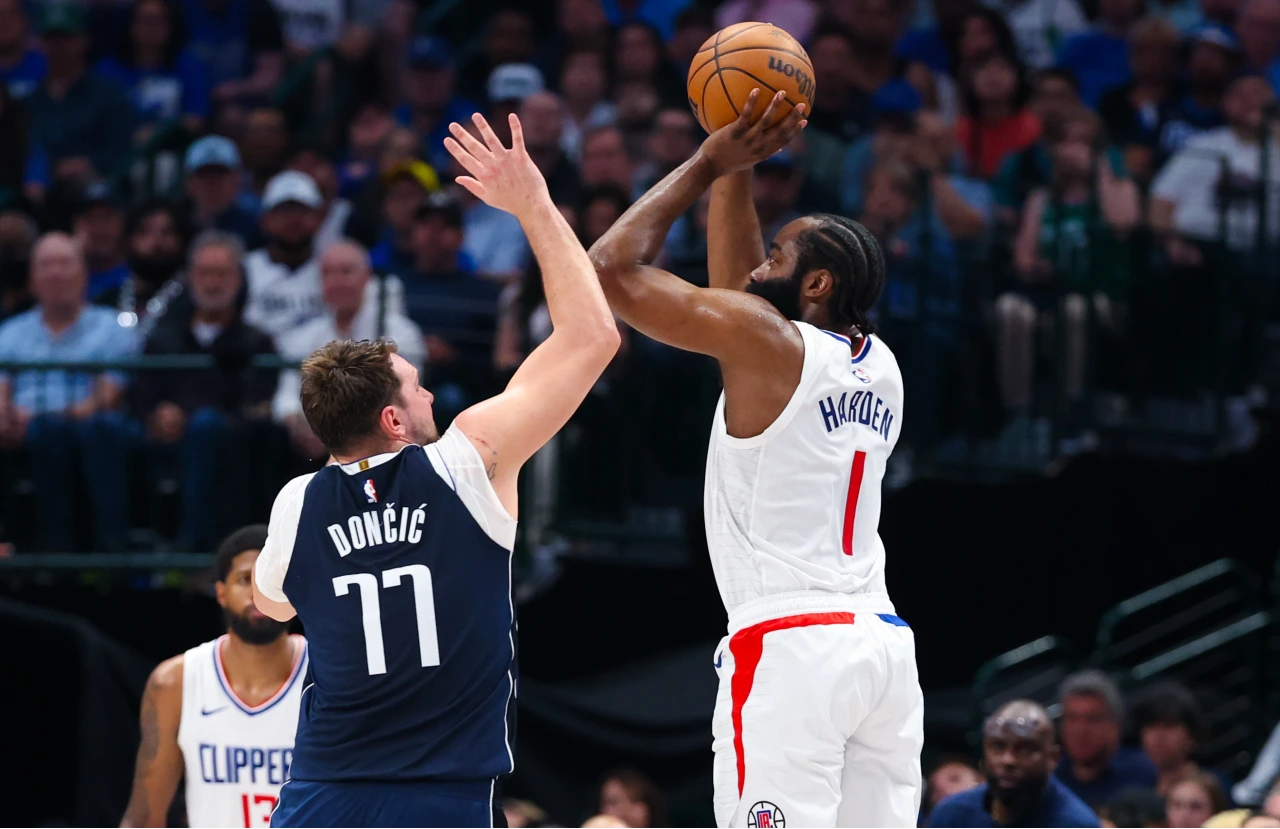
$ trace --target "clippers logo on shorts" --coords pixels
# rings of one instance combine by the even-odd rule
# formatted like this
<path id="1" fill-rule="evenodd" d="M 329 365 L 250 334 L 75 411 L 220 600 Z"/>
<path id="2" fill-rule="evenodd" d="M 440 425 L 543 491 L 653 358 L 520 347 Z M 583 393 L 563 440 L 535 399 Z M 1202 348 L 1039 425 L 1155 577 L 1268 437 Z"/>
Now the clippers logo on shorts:
<path id="1" fill-rule="evenodd" d="M 752 829 L 782 829 L 785 825 L 785 818 L 782 812 L 776 804 L 766 801 L 760 801 L 752 805 L 749 811 L 746 825 Z"/>
<path id="2" fill-rule="evenodd" d="M 378 503 L 378 498 L 374 482 L 372 478 L 365 480 L 363 487 L 363 491 L 367 499 L 368 503 Z"/>

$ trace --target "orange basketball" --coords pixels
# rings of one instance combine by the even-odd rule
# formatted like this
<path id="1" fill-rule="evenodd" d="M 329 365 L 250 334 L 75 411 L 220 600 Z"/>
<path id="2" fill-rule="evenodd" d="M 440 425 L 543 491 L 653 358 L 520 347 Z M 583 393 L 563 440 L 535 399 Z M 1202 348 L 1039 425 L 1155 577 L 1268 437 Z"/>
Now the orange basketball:
<path id="1" fill-rule="evenodd" d="M 706 131 L 711 132 L 737 119 L 752 89 L 760 88 L 756 117 L 763 113 L 772 94 L 785 90 L 786 98 L 776 111 L 778 118 L 785 117 L 795 105 L 803 102 L 810 110 L 815 96 L 815 81 L 811 62 L 803 47 L 785 31 L 768 23 L 744 22 L 724 28 L 703 44 L 690 66 L 687 82 L 687 94 L 695 116 Z"/>

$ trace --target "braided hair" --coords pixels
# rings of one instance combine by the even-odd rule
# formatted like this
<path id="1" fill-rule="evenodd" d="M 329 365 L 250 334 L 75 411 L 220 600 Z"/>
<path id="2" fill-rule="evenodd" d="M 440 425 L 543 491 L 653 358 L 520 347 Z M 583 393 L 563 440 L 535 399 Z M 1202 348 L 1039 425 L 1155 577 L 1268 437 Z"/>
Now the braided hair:
<path id="1" fill-rule="evenodd" d="M 831 214 L 815 214 L 810 217 L 816 222 L 797 237 L 796 244 L 799 254 L 794 273 L 803 274 L 822 269 L 828 270 L 835 279 L 834 291 L 828 305 L 832 325 L 855 329 L 865 336 L 875 333 L 876 327 L 867 316 L 879 297 L 885 283 L 885 262 L 880 246 L 872 234 L 861 224 L 851 219 Z"/>

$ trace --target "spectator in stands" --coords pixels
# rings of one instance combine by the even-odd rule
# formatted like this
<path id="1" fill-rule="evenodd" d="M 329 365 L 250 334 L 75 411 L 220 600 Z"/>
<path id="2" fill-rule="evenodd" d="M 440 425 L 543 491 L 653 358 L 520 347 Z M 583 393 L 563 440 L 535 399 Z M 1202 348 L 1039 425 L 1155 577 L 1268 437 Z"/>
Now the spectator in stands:
<path id="1" fill-rule="evenodd" d="M 613 123 L 616 117 L 616 107 L 605 97 L 609 86 L 608 63 L 604 52 L 594 49 L 576 49 L 564 56 L 560 77 L 559 90 L 564 100 L 565 114 L 561 144 L 569 158 L 576 163 L 581 159 L 583 133 L 593 128 Z"/>
<path id="2" fill-rule="evenodd" d="M 464 64 L 459 74 L 459 90 L 462 95 L 480 104 L 488 104 L 487 93 L 487 81 L 494 68 L 504 64 L 513 63 L 528 63 L 534 59 L 536 50 L 534 22 L 528 11 L 512 6 L 500 10 L 490 18 L 485 29 L 480 51 Z"/>
<path id="3" fill-rule="evenodd" d="M 1214 815 L 1226 810 L 1229 803 L 1217 778 L 1208 772 L 1189 771 L 1181 774 L 1170 781 L 1166 795 L 1166 814 L 1169 827 L 1201 827 Z"/>
<path id="4" fill-rule="evenodd" d="M 418 209 L 412 233 L 415 261 L 413 269 L 402 274 L 407 314 L 423 331 L 432 366 L 432 383 L 437 399 L 437 410 L 455 414 L 480 391 L 483 378 L 478 368 L 492 365 L 499 285 L 458 268 L 458 256 L 463 244 L 463 213 L 458 200 L 445 190 L 428 197 Z"/>
<path id="5" fill-rule="evenodd" d="M 1155 172 L 1161 133 L 1173 110 L 1178 93 L 1176 72 L 1179 41 L 1178 33 L 1166 20 L 1152 17 L 1140 21 L 1133 26 L 1128 36 L 1128 57 L 1131 79 L 1126 83 L 1112 87 L 1101 96 L 1098 109 L 1108 133 L 1124 153 L 1126 166 L 1135 179 L 1144 184 L 1148 183 Z"/>
<path id="6" fill-rule="evenodd" d="M 185 41 L 192 52 L 208 69 L 213 88 L 212 97 L 215 105 L 232 103 L 251 104 L 263 102 L 281 80 L 285 63 L 282 25 L 279 14 L 269 0 L 191 0 L 184 4 Z"/>
<path id="7" fill-rule="evenodd" d="M 1263 78 L 1245 75 L 1231 84 L 1223 102 L 1228 126 L 1204 132 L 1188 141 L 1155 178 L 1151 191 L 1148 219 L 1154 232 L 1164 240 L 1164 252 L 1175 265 L 1194 268 L 1204 261 L 1199 244 L 1221 238 L 1222 223 L 1226 225 L 1226 245 L 1235 250 L 1249 250 L 1256 242 L 1258 209 L 1254 199 L 1260 172 L 1260 142 L 1264 110 L 1275 100 L 1274 92 Z M 1265 232 L 1270 239 L 1280 238 L 1280 215 L 1273 213 Z M 1226 206 L 1220 204 L 1221 181 L 1224 171 L 1229 171 L 1231 188 Z M 1280 165 L 1270 165 L 1271 187 L 1280 181 Z"/>
<path id="8" fill-rule="evenodd" d="M 661 43 L 671 36 L 676 16 L 690 4 L 690 0 L 603 0 L 600 4 L 604 11 L 608 22 L 616 31 L 636 23 L 643 23 L 655 30 L 655 35 Z"/>
<path id="9" fill-rule="evenodd" d="M 854 84 L 847 69 L 854 61 L 857 48 L 853 37 L 844 29 L 838 26 L 824 25 L 815 30 L 807 50 L 813 65 L 816 87 L 823 91 L 814 99 L 812 111 L 807 115 L 808 125 L 807 130 L 822 133 L 837 141 L 846 143 L 857 139 L 869 126 L 871 115 L 869 102 Z"/>
<path id="10" fill-rule="evenodd" d="M 346 149 L 339 166 L 339 193 L 343 198 L 355 199 L 366 183 L 377 176 L 383 149 L 395 126 L 389 111 L 378 102 L 366 102 L 356 110 L 348 127 Z"/>
<path id="11" fill-rule="evenodd" d="M 128 31 L 118 55 L 109 56 L 98 62 L 95 73 L 116 82 L 130 96 L 136 117 L 135 124 L 139 127 L 138 142 L 144 141 L 162 124 L 179 119 L 189 134 L 200 134 L 210 112 L 211 84 L 206 66 L 183 46 L 182 27 L 175 19 L 176 9 L 168 0 L 139 0 L 130 7 Z"/>
<path id="12" fill-rule="evenodd" d="M 397 120 L 412 131 L 419 141 L 422 157 L 434 166 L 440 167 L 447 158 L 443 146 L 443 140 L 448 134 L 448 124 L 455 121 L 465 123 L 476 110 L 476 105 L 455 93 L 455 75 L 453 50 L 442 37 L 416 37 L 410 44 L 408 60 L 410 69 L 405 89 L 405 101 L 396 112 Z"/>
<path id="13" fill-rule="evenodd" d="M 1012 30 L 1004 15 L 995 9 L 987 7 L 975 7 L 963 14 L 947 42 L 947 50 L 951 57 L 944 70 L 957 75 L 959 69 L 976 59 L 993 53 L 1016 54 L 1017 44 Z"/>
<path id="14" fill-rule="evenodd" d="M 957 133 L 964 152 L 967 168 L 973 175 L 989 180 L 994 178 L 1007 157 L 1028 147 L 1039 137 L 1041 129 L 1040 121 L 1028 107 L 1031 89 L 1026 82 L 1023 67 L 1011 56 L 999 53 L 991 53 L 975 60 L 961 70 L 960 84 L 966 112 L 957 122 Z"/>
<path id="15" fill-rule="evenodd" d="M 895 54 L 894 47 L 905 29 L 906 19 L 903 6 L 894 0 L 853 0 L 843 4 L 833 4 L 825 10 L 836 24 L 844 27 L 852 39 L 853 60 L 843 69 L 852 86 L 852 113 L 861 130 L 866 130 L 870 121 L 870 103 L 877 90 L 891 80 L 902 76 L 906 66 Z"/>
<path id="16" fill-rule="evenodd" d="M 543 91 L 545 86 L 542 74 L 533 64 L 508 64 L 495 68 L 489 77 L 487 86 L 489 103 L 487 116 L 492 128 L 506 146 L 510 145 L 509 115 L 520 111 L 523 101 L 530 96 Z M 470 123 L 470 118 L 458 123 Z"/>
<path id="17" fill-rule="evenodd" d="M 742 22 L 762 20 L 767 21 L 789 33 L 800 43 L 807 43 L 818 17 L 819 5 L 811 0 L 729 0 L 715 8 L 715 31 Z"/>
<path id="18" fill-rule="evenodd" d="M 186 153 L 184 163 L 186 175 L 185 189 L 190 202 L 190 217 L 195 230 L 217 229 L 236 234 L 248 248 L 257 241 L 260 233 L 257 218 L 238 202 L 244 174 L 239 151 L 233 142 L 221 136 L 207 136 L 191 144 Z"/>
<path id="19" fill-rule="evenodd" d="M 615 770 L 606 776 L 600 786 L 599 801 L 599 814 L 617 818 L 630 827 L 660 827 L 669 825 L 665 798 L 660 790 L 649 777 L 636 769 L 623 768 Z"/>
<path id="20" fill-rule="evenodd" d="M 33 301 L 28 280 L 29 264 L 33 247 L 37 239 L 38 229 L 33 219 L 27 214 L 18 210 L 11 209 L 0 212 L 0 322 L 31 309 Z"/>
<path id="21" fill-rule="evenodd" d="M 1087 23 L 1077 0 L 985 0 L 985 4 L 1001 12 L 1006 18 L 1016 37 L 1021 62 L 1035 69 L 1043 69 L 1053 64 L 1058 49 L 1065 39 L 1086 29 Z"/>
<path id="22" fill-rule="evenodd" d="M 605 52 L 612 47 L 612 33 L 600 0 L 558 0 L 556 7 L 556 29 L 544 42 L 536 62 L 547 78 L 560 77 L 563 60 L 569 52 L 579 49 L 590 49 Z"/>
<path id="23" fill-rule="evenodd" d="M 668 62 L 677 69 L 690 66 L 694 57 L 704 44 L 712 38 L 721 27 L 716 25 L 714 15 L 711 9 L 694 5 L 686 8 L 677 16 L 673 34 L 667 41 L 665 51 Z M 781 23 L 774 24 L 790 32 L 794 32 L 799 42 L 807 42 L 812 20 L 802 33 L 798 29 L 788 29 Z M 796 9 L 809 0 L 784 0 L 780 4 Z M 772 21 L 778 17 L 770 17 Z"/>
<path id="24" fill-rule="evenodd" d="M 187 276 L 190 301 L 166 314 L 146 337 L 145 355 L 210 355 L 216 366 L 208 371 L 154 371 L 141 373 L 135 385 L 137 407 L 146 425 L 154 469 L 177 467 L 181 469 L 182 516 L 178 540 L 188 549 L 207 549 L 225 529 L 228 491 L 237 487 L 229 482 L 219 483 L 219 472 L 228 469 L 224 458 L 229 435 L 243 433 L 239 425 L 264 418 L 277 381 L 273 371 L 249 368 L 253 357 L 276 353 L 270 335 L 242 321 L 238 300 L 244 283 L 240 265 L 244 252 L 238 237 L 215 230 L 202 233 L 192 245 Z"/>
<path id="25" fill-rule="evenodd" d="M 1103 92 L 1112 87 L 1125 83 L 1130 77 L 1128 44 L 1134 25 L 1144 13 L 1146 0 L 1101 0 L 1098 4 L 1098 18 L 1091 30 L 1078 33 L 1066 39 L 1060 47 L 1057 65 L 1075 74 L 1083 100 L 1090 106 L 1096 106 Z"/>
<path id="26" fill-rule="evenodd" d="M 936 762 L 926 776 L 925 794 L 922 803 L 922 819 L 918 825 L 925 826 L 929 825 L 927 818 L 939 802 L 953 795 L 975 788 L 983 783 L 982 773 L 967 759 L 957 756 L 945 756 Z"/>
<path id="27" fill-rule="evenodd" d="M 8 447 L 26 443 L 36 492 L 37 527 L 43 547 L 63 551 L 73 549 L 76 527 L 74 499 L 69 482 L 74 481 L 77 455 L 89 497 L 96 544 L 102 551 L 123 549 L 129 524 L 126 469 L 128 424 L 120 410 L 124 392 L 124 379 L 118 372 L 93 373 L 54 371 L 27 371 L 0 377 L 0 439 Z M 119 361 L 134 353 L 133 337 L 117 324 L 113 311 L 86 304 L 87 268 L 77 242 L 62 233 L 44 235 L 33 250 L 30 285 L 38 306 L 0 324 L 0 361 Z"/>
<path id="28" fill-rule="evenodd" d="M 635 157 L 641 157 L 655 117 L 662 104 L 661 99 L 655 87 L 647 81 L 622 81 L 615 85 L 614 92 L 617 108 L 616 126 L 622 131 L 628 151 Z"/>
<path id="29" fill-rule="evenodd" d="M 47 69 L 46 57 L 30 43 L 28 18 L 21 0 L 0 0 L 0 82 L 7 85 L 10 95 L 16 100 L 21 100 L 31 94 L 43 79 Z"/>
<path id="30" fill-rule="evenodd" d="M 401 272 L 412 267 L 414 256 L 412 238 L 414 218 L 417 208 L 429 194 L 440 189 L 440 182 L 434 170 L 424 163 L 416 160 L 396 164 L 383 173 L 381 217 L 382 227 L 376 246 L 370 251 L 372 266 L 380 271 Z"/>
<path id="31" fill-rule="evenodd" d="M 1087 804 L 1103 804 L 1117 793 L 1130 786 L 1154 788 L 1158 778 L 1155 768 L 1140 750 L 1121 745 L 1124 706 L 1116 684 L 1101 671 L 1087 670 L 1069 676 L 1060 688 L 1062 712 L 1060 722 L 1063 752 L 1055 774 L 1061 782 Z"/>
<path id="32" fill-rule="evenodd" d="M 700 145 L 702 134 L 692 114 L 687 106 L 665 108 L 657 113 L 647 141 L 647 162 L 636 174 L 638 188 L 646 191 L 693 155 Z"/>
<path id="33" fill-rule="evenodd" d="M 117 322 L 123 327 L 135 330 L 139 339 L 144 339 L 158 320 L 176 303 L 186 306 L 191 300 L 183 295 L 184 291 L 179 272 L 183 266 L 188 232 L 185 221 L 177 208 L 163 201 L 151 201 L 134 208 L 126 224 L 125 235 L 128 252 L 127 275 L 120 285 L 99 295 L 94 301 L 117 312 Z"/>
<path id="34" fill-rule="evenodd" d="M 615 83 L 641 82 L 651 85 L 656 91 L 662 104 L 669 105 L 687 102 L 685 86 L 672 65 L 667 61 L 662 36 L 654 27 L 644 22 L 634 21 L 622 25 L 615 33 L 613 76 Z"/>
<path id="35" fill-rule="evenodd" d="M 64 3 L 51 3 L 45 6 L 42 34 L 48 69 L 43 80 L 25 101 L 30 114 L 31 139 L 48 153 L 54 179 L 75 189 L 96 178 L 105 177 L 127 158 L 133 130 L 132 107 L 122 91 L 115 83 L 87 71 L 89 40 L 84 28 L 84 11 L 79 5 Z"/>
<path id="36" fill-rule="evenodd" d="M 273 178 L 268 185 L 263 199 L 262 228 L 265 246 L 248 254 L 244 261 L 246 296 L 244 314 L 245 322 L 280 337 L 323 313 L 318 261 L 314 241 L 322 220 L 323 199 L 314 181 L 306 174 L 287 170 Z"/>
<path id="37" fill-rule="evenodd" d="M 1059 753 L 1052 722 L 1042 706 L 1027 700 L 1015 700 L 1002 706 L 986 720 L 983 726 L 983 762 L 988 782 L 942 800 L 930 815 L 930 827 L 987 827 L 1011 825 L 1067 827 L 1098 827 L 1100 823 L 1094 813 L 1052 774 Z"/>
<path id="38" fill-rule="evenodd" d="M 103 294 L 119 287 L 128 276 L 128 267 L 125 261 L 124 209 L 116 195 L 105 181 L 92 182 L 86 189 L 74 214 L 73 231 L 89 268 L 88 299 L 95 300 Z"/>
<path id="39" fill-rule="evenodd" d="M 1078 404 L 1083 396 L 1090 325 L 1088 316 L 1092 312 L 1101 330 L 1117 331 L 1127 301 L 1129 282 L 1129 251 L 1120 243 L 1141 221 L 1138 191 L 1133 181 L 1115 176 L 1109 163 L 1099 163 L 1106 146 L 1102 125 L 1095 112 L 1083 108 L 1051 122 L 1046 136 L 1054 169 L 1049 187 L 1033 190 L 1023 209 L 1020 228 L 1014 244 L 1014 262 L 1017 274 L 1025 284 L 1018 294 L 1004 294 L 997 303 L 1000 326 L 1000 370 L 1007 406 L 1013 411 L 1025 415 L 1031 403 L 1038 310 L 1055 311 L 1055 299 L 1064 295 L 1066 360 L 1065 377 L 1067 399 Z"/>
<path id="40" fill-rule="evenodd" d="M 279 346 L 282 357 L 299 363 L 328 342 L 341 339 L 360 340 L 389 339 L 397 343 L 399 355 L 425 375 L 426 355 L 422 332 L 413 322 L 387 304 L 387 282 L 399 282 L 395 276 L 374 278 L 367 251 L 357 243 L 342 239 L 326 249 L 319 262 L 325 312 L 280 338 Z M 272 409 L 273 417 L 288 430 L 292 445 L 302 457 L 317 461 L 325 457 L 324 448 L 311 431 L 303 415 L 300 400 L 301 379 L 298 370 L 282 370 Z"/>
<path id="41" fill-rule="evenodd" d="M 50 178 L 48 159 L 42 148 L 31 140 L 29 114 L 24 103 L 14 98 L 4 84 L 0 84 L 0 206 L 21 204 L 24 198 L 31 205 L 42 205 Z"/>
<path id="42" fill-rule="evenodd" d="M 286 55 L 288 62 L 298 62 L 319 50 L 335 46 L 350 29 L 349 21 L 356 4 L 321 2 L 289 3 L 274 3 L 279 16 Z"/>
<path id="43" fill-rule="evenodd" d="M 956 43 L 961 39 L 965 21 L 970 14 L 982 10 L 978 0 L 936 0 L 932 4 L 932 18 L 926 17 L 922 20 L 919 13 L 913 27 L 905 33 L 896 46 L 896 54 L 905 60 L 924 64 L 936 72 L 950 73 L 953 69 Z M 1009 52 L 1015 49 L 1012 34 L 1002 16 L 998 12 L 993 14 L 1008 33 Z M 921 7 L 918 3 L 916 7 L 918 13 Z"/>
<path id="44" fill-rule="evenodd" d="M 345 228 L 353 210 L 352 203 L 338 195 L 339 188 L 336 167 L 325 147 L 316 142 L 303 142 L 296 147 L 287 165 L 288 169 L 304 173 L 314 180 L 324 200 L 324 218 L 315 240 L 317 250 L 326 250 L 329 245 L 343 237 Z"/>
<path id="45" fill-rule="evenodd" d="M 1165 799 L 1150 789 L 1129 788 L 1111 799 L 1098 810 L 1098 814 L 1104 827 L 1161 827 L 1167 824 Z"/>
<path id="46" fill-rule="evenodd" d="M 1169 681 L 1156 684 L 1144 690 L 1132 702 L 1132 717 L 1142 748 L 1159 773 L 1157 792 L 1163 795 L 1168 794 L 1173 781 L 1189 773 L 1202 771 L 1194 759 L 1200 746 L 1204 745 L 1209 736 L 1208 720 L 1194 694 L 1179 682 Z M 1219 782 L 1224 792 L 1230 792 L 1230 781 L 1219 774 Z"/>
<path id="47" fill-rule="evenodd" d="M 518 112 L 524 132 L 526 148 L 546 180 L 553 202 L 569 204 L 576 203 L 580 184 L 577 169 L 562 147 L 563 130 L 566 114 L 563 102 L 556 94 L 546 91 L 539 91 L 522 99 Z"/>
<path id="48" fill-rule="evenodd" d="M 615 126 L 604 126 L 587 131 L 584 136 L 581 166 L 583 188 L 611 185 L 619 187 L 630 194 L 634 189 L 634 162 L 628 151 L 622 131 Z"/>
<path id="49" fill-rule="evenodd" d="M 783 226 L 801 215 L 797 208 L 797 202 L 805 177 L 804 169 L 790 148 L 784 148 L 756 165 L 754 169 L 752 194 L 765 241 L 772 240 Z"/>
<path id="50" fill-rule="evenodd" d="M 1277 68 L 1277 62 L 1280 57 L 1280 0 L 1241 0 L 1235 26 L 1235 32 L 1243 51 L 1246 70 L 1269 75 Z"/>
<path id="51" fill-rule="evenodd" d="M 259 201 L 269 181 L 284 169 L 290 149 L 290 138 L 287 121 L 283 112 L 276 107 L 257 107 L 249 113 L 240 142 L 240 149 L 247 174 L 243 189 L 238 198 L 247 209 L 256 214 L 259 209 Z"/>

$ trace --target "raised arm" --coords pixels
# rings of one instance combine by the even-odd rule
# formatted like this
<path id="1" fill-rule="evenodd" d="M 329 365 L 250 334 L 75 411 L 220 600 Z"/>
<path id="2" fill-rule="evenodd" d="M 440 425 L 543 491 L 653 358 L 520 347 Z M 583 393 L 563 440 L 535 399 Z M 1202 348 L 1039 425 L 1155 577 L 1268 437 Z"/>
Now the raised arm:
<path id="1" fill-rule="evenodd" d="M 721 176 L 712 183 L 708 223 L 708 267 L 710 287 L 738 291 L 744 290 L 748 283 L 751 271 L 764 261 L 765 252 L 762 232 L 752 194 L 753 172 L 752 167 Z"/>
<path id="2" fill-rule="evenodd" d="M 177 740 L 181 716 L 183 657 L 179 656 L 161 663 L 149 677 L 143 696 L 141 710 L 141 740 L 137 756 L 131 797 L 120 825 L 124 827 L 153 827 L 166 825 L 167 813 L 183 775 L 184 761 Z"/>
<path id="3" fill-rule="evenodd" d="M 517 511 L 517 478 L 521 466 L 567 422 L 618 351 L 620 335 L 585 250 L 549 195 L 546 182 L 528 154 L 518 118 L 511 114 L 512 148 L 505 148 L 481 115 L 473 116 L 480 140 L 455 122 L 444 146 L 470 175 L 459 177 L 457 182 L 488 204 L 511 213 L 519 220 L 541 269 L 553 332 L 521 365 L 502 394 L 464 410 L 454 421 L 480 454 L 502 504 L 514 518 Z"/>
<path id="4" fill-rule="evenodd" d="M 650 337 L 679 348 L 716 357 L 724 365 L 747 365 L 766 372 L 777 367 L 772 358 L 796 353 L 800 347 L 798 332 L 769 302 L 741 290 L 701 289 L 666 271 L 651 266 L 671 226 L 717 178 L 746 170 L 787 144 L 804 125 L 802 104 L 772 127 L 765 127 L 782 96 L 775 96 L 754 126 L 751 122 L 759 94 L 755 90 L 737 121 L 713 133 L 694 155 L 637 201 L 591 249 L 591 257 L 611 306 L 628 323 Z M 746 283 L 745 276 L 765 258 L 761 254 L 747 269 L 746 274 L 730 279 L 722 271 L 746 260 L 746 255 L 735 255 L 731 261 L 719 243 L 729 243 L 730 237 L 715 231 L 718 249 L 714 267 L 721 272 L 712 284 Z M 732 221 L 727 213 L 720 217 L 713 213 L 709 222 Z M 732 182 L 724 189 L 733 194 Z"/>

